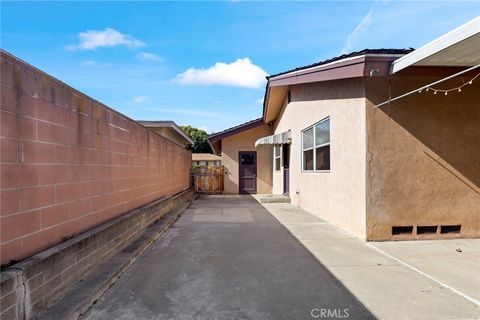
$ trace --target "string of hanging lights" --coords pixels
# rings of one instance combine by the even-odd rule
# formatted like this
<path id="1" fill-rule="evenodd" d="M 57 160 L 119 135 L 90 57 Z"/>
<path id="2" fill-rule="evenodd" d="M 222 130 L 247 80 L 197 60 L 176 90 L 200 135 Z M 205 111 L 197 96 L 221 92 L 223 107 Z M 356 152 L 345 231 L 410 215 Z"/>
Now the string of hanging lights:
<path id="1" fill-rule="evenodd" d="M 466 82 L 465 82 L 461 85 L 460 86 L 448 89 L 436 89 L 432 87 L 428 87 L 420 89 L 417 93 L 421 93 L 424 89 L 427 92 L 432 91 L 434 95 L 435 94 L 439 93 L 444 93 L 444 95 L 448 95 L 448 93 L 453 91 L 460 92 L 461 92 L 463 87 L 472 84 L 474 80 L 480 76 L 480 73 L 477 74 L 477 75 L 473 77 L 470 81 Z"/>
<path id="2" fill-rule="evenodd" d="M 444 94 L 448 94 L 448 92 L 457 90 L 457 92 L 467 85 L 472 84 L 475 79 L 480 76 L 480 73 L 478 74 L 469 81 L 465 83 L 465 82 L 460 86 L 455 88 L 449 89 L 437 89 L 433 88 L 433 86 L 459 76 L 468 72 L 470 72 L 480 67 L 480 63 L 476 65 L 456 73 L 444 78 L 415 89 L 408 92 L 400 95 L 393 98 L 389 97 L 389 99 L 385 101 L 374 106 L 374 108 L 378 108 L 384 105 L 390 104 L 392 102 L 401 99 L 410 95 L 420 93 L 425 90 L 431 91 L 435 94 L 438 92 L 443 92 Z"/>

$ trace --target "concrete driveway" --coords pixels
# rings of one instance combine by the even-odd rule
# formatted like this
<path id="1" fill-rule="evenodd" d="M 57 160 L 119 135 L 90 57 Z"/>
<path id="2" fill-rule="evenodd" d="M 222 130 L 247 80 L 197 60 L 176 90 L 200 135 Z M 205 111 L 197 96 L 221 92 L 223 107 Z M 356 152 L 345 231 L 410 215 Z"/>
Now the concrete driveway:
<path id="1" fill-rule="evenodd" d="M 317 319 L 336 318 L 369 319 L 374 318 L 367 309 L 261 205 L 249 196 L 207 197 L 197 200 L 183 215 L 107 292 L 90 310 L 87 319 L 261 319 Z"/>
<path id="2" fill-rule="evenodd" d="M 392 320 L 414 319 L 423 320 L 439 320 L 480 319 L 480 278 L 478 270 L 480 259 L 480 239 L 463 239 L 416 241 L 366 242 L 358 239 L 311 213 L 290 204 L 276 203 L 264 203 L 263 206 L 310 252 L 377 318 Z"/>

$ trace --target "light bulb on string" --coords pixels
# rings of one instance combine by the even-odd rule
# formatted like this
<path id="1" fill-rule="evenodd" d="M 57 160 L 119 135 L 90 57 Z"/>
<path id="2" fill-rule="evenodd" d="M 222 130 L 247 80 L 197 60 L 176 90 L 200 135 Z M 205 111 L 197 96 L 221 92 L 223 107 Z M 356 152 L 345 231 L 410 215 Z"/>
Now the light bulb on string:
<path id="1" fill-rule="evenodd" d="M 474 80 L 476 80 L 479 76 L 480 78 L 480 73 L 477 74 L 477 75 L 472 78 L 467 82 L 466 83 L 462 77 L 461 81 L 462 79 L 462 83 L 460 86 L 448 89 L 436 89 L 432 87 L 429 87 L 418 89 L 418 93 L 421 93 L 423 90 L 428 91 L 433 91 L 434 94 L 438 94 L 436 93 L 439 92 L 444 93 L 444 95 L 448 95 L 449 92 L 454 92 L 456 91 L 460 93 L 461 91 L 462 93 L 462 88 L 468 85 L 472 85 Z"/>

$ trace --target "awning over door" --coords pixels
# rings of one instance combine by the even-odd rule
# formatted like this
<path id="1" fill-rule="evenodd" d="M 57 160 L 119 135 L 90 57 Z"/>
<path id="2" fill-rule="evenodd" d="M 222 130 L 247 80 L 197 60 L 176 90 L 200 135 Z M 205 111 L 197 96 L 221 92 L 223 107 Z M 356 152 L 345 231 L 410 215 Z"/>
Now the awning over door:
<path id="1" fill-rule="evenodd" d="M 291 132 L 289 129 L 288 131 L 268 136 L 260 138 L 255 142 L 255 147 L 257 147 L 260 145 L 273 145 L 286 144 L 290 144 L 291 142 Z"/>

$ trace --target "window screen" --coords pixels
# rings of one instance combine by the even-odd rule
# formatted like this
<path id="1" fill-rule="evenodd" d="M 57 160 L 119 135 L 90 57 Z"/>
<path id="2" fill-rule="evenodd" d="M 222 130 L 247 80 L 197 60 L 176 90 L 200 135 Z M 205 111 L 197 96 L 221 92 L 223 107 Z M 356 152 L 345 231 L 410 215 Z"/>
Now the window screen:
<path id="1" fill-rule="evenodd" d="M 330 118 L 327 118 L 302 131 L 302 171 L 321 171 L 330 170 Z"/>

